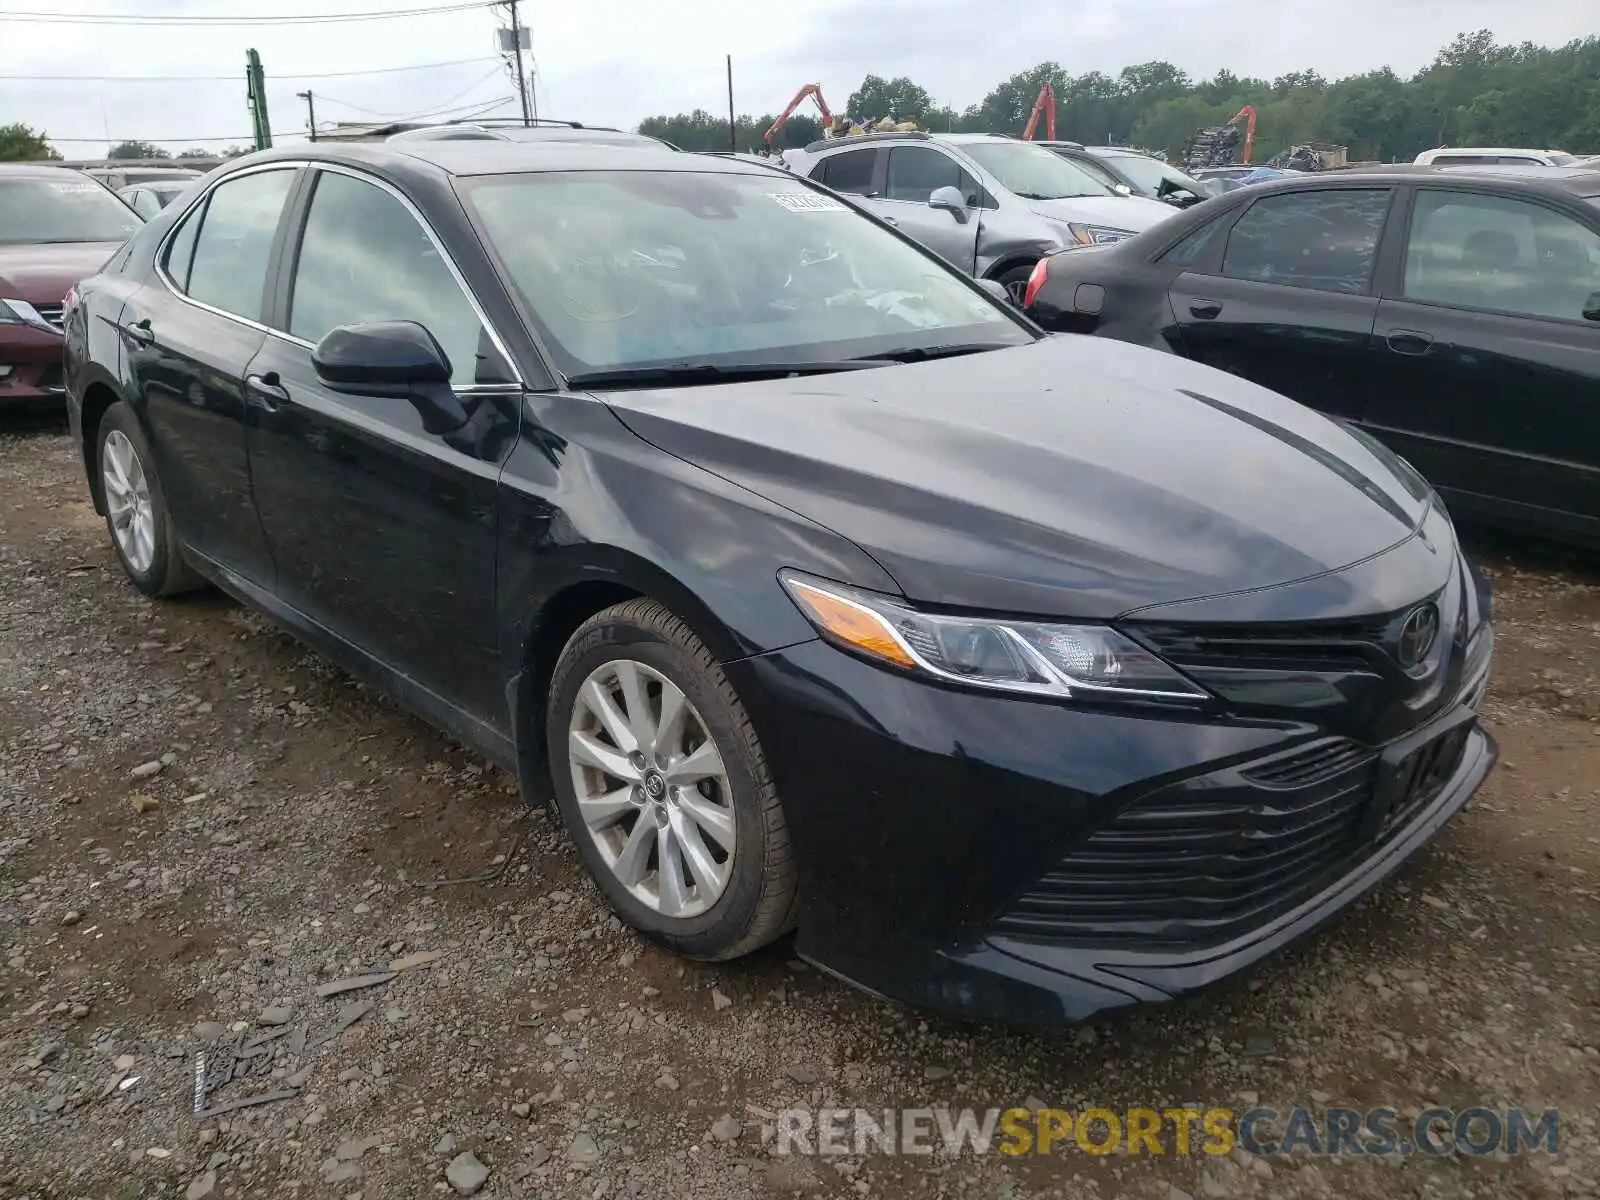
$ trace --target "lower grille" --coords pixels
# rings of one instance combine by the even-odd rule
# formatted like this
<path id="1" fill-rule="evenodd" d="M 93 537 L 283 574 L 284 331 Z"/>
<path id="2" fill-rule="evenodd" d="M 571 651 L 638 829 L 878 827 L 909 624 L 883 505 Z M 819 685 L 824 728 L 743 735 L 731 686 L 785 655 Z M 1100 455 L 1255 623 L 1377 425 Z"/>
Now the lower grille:
<path id="1" fill-rule="evenodd" d="M 1355 743 L 1333 739 L 1238 770 L 1207 777 L 1205 786 L 1177 785 L 1136 801 L 1071 849 L 1008 908 L 995 926 L 995 932 L 1061 944 L 1195 951 L 1246 934 L 1296 906 L 1370 856 L 1377 844 L 1362 823 L 1370 815 L 1377 773 L 1376 753 Z M 1378 834 L 1379 843 L 1397 833 L 1436 798 L 1459 764 L 1471 726 L 1465 726 L 1428 744 L 1409 761 L 1406 785 Z"/>
<path id="2" fill-rule="evenodd" d="M 58 330 L 63 329 L 63 318 L 64 306 L 60 304 L 35 304 L 33 309 L 51 325 Z"/>

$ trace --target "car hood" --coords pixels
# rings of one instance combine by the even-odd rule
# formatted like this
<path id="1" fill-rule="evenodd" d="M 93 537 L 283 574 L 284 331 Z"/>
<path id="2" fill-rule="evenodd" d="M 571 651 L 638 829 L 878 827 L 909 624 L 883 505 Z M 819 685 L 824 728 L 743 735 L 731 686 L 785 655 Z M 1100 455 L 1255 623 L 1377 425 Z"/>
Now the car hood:
<path id="1" fill-rule="evenodd" d="M 1141 232 L 1171 217 L 1175 211 L 1170 205 L 1136 195 L 1132 196 L 1090 196 L 1028 202 L 1031 211 L 1038 215 L 1060 221 L 1075 221 L 1135 232 Z"/>
<path id="2" fill-rule="evenodd" d="M 72 285 L 97 273 L 122 244 L 115 242 L 66 243 L 22 245 L 0 245 L 0 299 L 20 299 L 32 304 L 58 305 Z"/>
<path id="3" fill-rule="evenodd" d="M 1358 563 L 1410 538 L 1430 507 L 1427 488 L 1381 447 L 1275 393 L 1200 364 L 1112 340 L 1062 335 L 1017 348 L 929 362 L 829 375 L 705 387 L 608 393 L 603 397 L 634 432 L 658 447 L 829 527 L 873 555 L 914 601 L 1019 613 L 1107 619 L 1138 607 L 1285 584 Z"/>

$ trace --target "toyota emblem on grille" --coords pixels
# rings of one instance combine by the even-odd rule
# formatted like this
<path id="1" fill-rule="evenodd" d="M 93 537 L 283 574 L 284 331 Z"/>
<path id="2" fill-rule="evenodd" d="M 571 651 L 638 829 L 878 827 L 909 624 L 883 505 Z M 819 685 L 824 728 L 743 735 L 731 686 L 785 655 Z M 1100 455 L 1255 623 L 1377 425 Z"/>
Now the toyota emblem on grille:
<path id="1" fill-rule="evenodd" d="M 1420 664 L 1426 657 L 1434 644 L 1439 628 L 1439 612 L 1433 604 L 1424 604 L 1409 612 L 1401 627 L 1396 648 L 1397 659 L 1403 668 L 1409 670 Z"/>

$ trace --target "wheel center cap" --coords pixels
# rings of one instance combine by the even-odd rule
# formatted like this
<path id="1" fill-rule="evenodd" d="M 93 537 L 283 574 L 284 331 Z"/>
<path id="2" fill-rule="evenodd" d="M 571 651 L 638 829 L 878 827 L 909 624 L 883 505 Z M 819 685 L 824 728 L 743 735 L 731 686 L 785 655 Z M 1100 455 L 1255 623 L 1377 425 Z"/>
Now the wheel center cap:
<path id="1" fill-rule="evenodd" d="M 643 785 L 646 795 L 653 800 L 659 800 L 666 794 L 667 786 L 664 776 L 658 771 L 653 768 L 645 772 L 643 779 Z"/>

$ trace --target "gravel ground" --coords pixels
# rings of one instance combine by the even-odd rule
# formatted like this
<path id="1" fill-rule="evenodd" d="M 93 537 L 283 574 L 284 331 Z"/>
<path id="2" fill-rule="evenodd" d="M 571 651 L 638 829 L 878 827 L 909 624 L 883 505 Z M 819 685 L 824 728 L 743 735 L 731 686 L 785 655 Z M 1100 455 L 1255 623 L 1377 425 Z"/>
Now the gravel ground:
<path id="1" fill-rule="evenodd" d="M 1492 549 L 1501 648 L 1486 713 L 1505 756 L 1478 803 L 1387 885 L 1316 938 L 1199 1000 L 1046 1037 L 930 1020 L 855 992 L 794 961 L 788 944 L 715 970 L 684 963 L 636 941 L 609 916 L 553 822 L 520 806 L 509 779 L 348 679 L 257 617 L 216 595 L 152 604 L 124 583 L 61 432 L 0 429 L 0 1194 L 8 1197 L 225 1197 L 602 1196 L 1151 1197 L 1597 1196 L 1600 1190 L 1594 1107 L 1600 1094 L 1600 570 Z M 797 1105 L 1008 1107 L 1032 1101 L 1067 1107 L 1388 1105 L 1411 1114 L 1433 1103 L 1562 1109 L 1560 1154 L 1469 1160 L 1091 1156 L 778 1158 L 764 1135 L 765 1113 Z M 278 1092 L 285 1098 L 196 1117 L 196 1052 L 208 1055 L 210 1106 Z M 493 882 L 425 884 L 506 866 Z M 363 986 L 325 996 L 331 985 L 372 974 Z"/>

